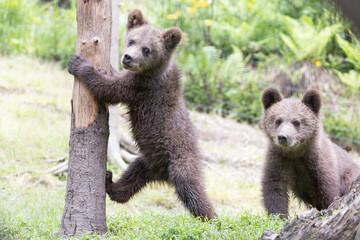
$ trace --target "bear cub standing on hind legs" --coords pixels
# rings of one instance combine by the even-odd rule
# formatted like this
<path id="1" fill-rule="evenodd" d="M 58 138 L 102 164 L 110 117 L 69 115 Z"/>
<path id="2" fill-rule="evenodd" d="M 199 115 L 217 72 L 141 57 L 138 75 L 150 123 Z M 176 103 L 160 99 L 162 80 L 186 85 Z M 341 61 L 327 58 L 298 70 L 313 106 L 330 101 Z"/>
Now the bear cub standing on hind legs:
<path id="1" fill-rule="evenodd" d="M 217 217 L 205 191 L 203 180 L 199 151 L 193 125 L 189 118 L 182 92 L 180 81 L 180 72 L 173 58 L 173 54 L 181 39 L 182 33 L 180 29 L 175 27 L 163 30 L 150 26 L 140 10 L 135 9 L 128 14 L 127 30 L 125 40 L 125 49 L 121 60 L 124 70 L 116 73 L 113 69 L 109 77 L 102 70 L 96 70 L 87 60 L 80 56 L 73 57 L 69 62 L 68 71 L 87 85 L 99 102 L 111 104 L 123 103 L 127 106 L 133 134 L 141 154 L 128 168 L 117 182 L 112 182 L 112 173 L 107 170 L 106 183 L 106 190 L 110 198 L 115 201 L 121 203 L 127 202 L 130 198 L 150 182 L 157 181 L 165 181 L 175 186 L 178 197 L 195 217 L 199 217 L 203 220 Z"/>
<path id="2" fill-rule="evenodd" d="M 319 113 L 321 106 L 321 97 L 318 91 L 314 90 L 308 90 L 303 96 L 302 100 L 299 100 L 290 98 L 284 99 L 276 89 L 268 88 L 263 92 L 262 99 L 263 106 L 262 125 L 269 139 L 269 143 L 265 161 L 265 167 L 263 171 L 262 186 L 262 190 L 265 206 L 269 214 L 279 214 L 281 218 L 287 217 L 288 211 L 288 186 L 294 193 L 294 194 L 307 204 L 317 208 L 319 210 L 327 208 L 332 202 L 336 196 L 341 196 L 347 193 L 352 182 L 357 178 L 360 173 L 360 166 L 352 160 L 346 151 L 330 141 L 324 132 L 320 118 Z"/>

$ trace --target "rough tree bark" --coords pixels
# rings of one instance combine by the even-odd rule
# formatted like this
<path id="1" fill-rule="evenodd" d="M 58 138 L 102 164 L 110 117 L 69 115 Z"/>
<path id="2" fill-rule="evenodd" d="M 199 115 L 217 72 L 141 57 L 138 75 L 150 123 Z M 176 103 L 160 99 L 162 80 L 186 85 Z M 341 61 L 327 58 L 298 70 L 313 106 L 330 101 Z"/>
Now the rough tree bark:
<path id="1" fill-rule="evenodd" d="M 336 199 L 327 209 L 319 212 L 314 208 L 306 212 L 300 214 L 290 221 L 285 223 L 280 233 L 277 233 L 269 230 L 265 230 L 260 239 L 263 240 L 285 240 L 289 239 L 294 240 L 354 240 L 360 240 L 360 176 L 353 184 L 350 192 L 341 198 Z"/>
<path id="2" fill-rule="evenodd" d="M 72 112 L 71 127 L 69 147 L 69 163 L 65 205 L 60 228 L 58 234 L 60 237 L 68 237 L 76 235 L 81 235 L 85 233 L 94 233 L 103 234 L 107 232 L 106 222 L 105 201 L 105 182 L 107 143 L 109 132 L 107 107 L 98 103 L 84 85 L 75 78 L 74 83 L 72 99 Z M 77 30 L 76 53 L 88 59 L 95 67 L 104 69 L 110 73 L 111 12 L 111 0 L 77 0 Z"/>

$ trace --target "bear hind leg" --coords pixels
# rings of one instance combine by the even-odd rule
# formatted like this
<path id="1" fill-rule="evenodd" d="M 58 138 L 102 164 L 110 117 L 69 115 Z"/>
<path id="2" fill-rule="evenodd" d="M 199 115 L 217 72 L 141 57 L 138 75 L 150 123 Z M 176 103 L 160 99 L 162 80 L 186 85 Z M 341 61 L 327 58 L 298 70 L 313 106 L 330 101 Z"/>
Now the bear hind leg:
<path id="1" fill-rule="evenodd" d="M 150 180 L 149 176 L 149 169 L 146 161 L 143 157 L 139 157 L 132 162 L 125 172 L 122 175 L 120 179 L 116 182 L 112 182 L 112 173 L 109 171 L 107 171 L 106 178 L 106 191 L 109 196 L 112 200 L 120 203 L 124 203 L 128 201 L 131 197 L 141 190 Z"/>
<path id="2" fill-rule="evenodd" d="M 202 183 L 200 179 L 194 174 L 191 179 L 181 176 L 183 175 L 172 176 L 173 180 L 172 181 L 176 189 L 176 193 L 180 199 L 188 209 L 194 217 L 199 217 L 203 221 L 210 220 L 216 217 L 216 214 Z"/>

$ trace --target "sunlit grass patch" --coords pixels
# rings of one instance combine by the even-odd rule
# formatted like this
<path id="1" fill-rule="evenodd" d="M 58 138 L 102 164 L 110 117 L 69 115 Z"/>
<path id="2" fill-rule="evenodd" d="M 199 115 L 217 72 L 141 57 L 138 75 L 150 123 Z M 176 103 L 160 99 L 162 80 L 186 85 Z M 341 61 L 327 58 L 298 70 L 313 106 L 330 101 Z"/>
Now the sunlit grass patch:
<path id="1" fill-rule="evenodd" d="M 26 57 L 14 57 L 10 58 L 0 57 L 0 64 L 3 66 L 0 71 L 0 87 L 2 90 L 0 94 L 0 113 L 2 117 L 0 120 L 0 145 L 4 147 L 0 150 L 1 162 L 0 170 L 7 172 L 34 167 L 34 161 L 39 161 L 44 158 L 57 157 L 67 155 L 68 141 L 70 122 L 71 76 L 52 63 L 41 63 L 37 60 Z"/>
<path id="2" fill-rule="evenodd" d="M 261 236 L 262 231 L 268 228 L 278 231 L 282 227 L 282 222 L 276 219 L 258 215 L 253 215 L 247 212 L 243 212 L 236 214 L 228 214 L 224 213 L 218 218 L 210 222 L 202 222 L 193 218 L 189 218 L 187 214 L 175 214 L 171 215 L 157 214 L 153 212 L 147 212 L 145 213 L 132 216 L 127 213 L 122 213 L 115 217 L 109 219 L 109 238 L 113 233 L 118 236 L 122 236 L 123 239 L 207 239 L 256 239 Z"/>

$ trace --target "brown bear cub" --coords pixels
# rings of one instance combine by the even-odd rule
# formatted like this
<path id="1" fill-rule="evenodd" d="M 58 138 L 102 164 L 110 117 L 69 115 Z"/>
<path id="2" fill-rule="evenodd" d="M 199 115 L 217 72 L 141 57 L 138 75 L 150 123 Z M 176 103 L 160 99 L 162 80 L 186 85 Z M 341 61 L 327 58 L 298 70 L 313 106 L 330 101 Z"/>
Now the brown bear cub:
<path id="1" fill-rule="evenodd" d="M 87 60 L 80 56 L 75 56 L 69 61 L 68 70 L 87 86 L 92 92 L 99 102 L 111 104 L 123 103 L 127 106 L 133 134 L 141 154 L 128 168 L 117 182 L 112 181 L 112 172 L 108 171 L 106 178 L 106 191 L 111 199 L 120 203 L 125 203 L 151 181 L 165 181 L 175 186 L 178 197 L 195 217 L 199 217 L 203 220 L 215 218 L 216 214 L 205 191 L 202 173 L 201 158 L 193 125 L 189 118 L 182 91 L 180 79 L 180 71 L 173 58 L 173 54 L 182 37 L 181 29 L 175 27 L 164 30 L 151 27 L 140 11 L 136 9 L 129 13 L 128 18 L 124 53 L 121 60 L 124 70 L 117 72 L 113 70 L 109 77 L 104 71 L 95 69 Z"/>
<path id="2" fill-rule="evenodd" d="M 268 88 L 262 93 L 262 102 L 264 108 L 262 118 L 262 125 L 269 140 L 262 180 L 262 192 L 265 206 L 269 214 L 279 214 L 282 219 L 288 216 L 288 203 L 289 199 L 288 188 L 292 190 L 294 194 L 310 206 L 315 207 L 319 210 L 327 208 L 332 202 L 336 196 L 341 196 L 347 193 L 352 182 L 360 173 L 360 166 L 352 160 L 346 151 L 330 141 L 330 140 L 324 132 L 319 113 L 322 103 L 321 97 L 318 91 L 314 90 L 308 90 L 303 96 L 302 100 L 290 98 L 284 99 L 276 89 Z"/>

